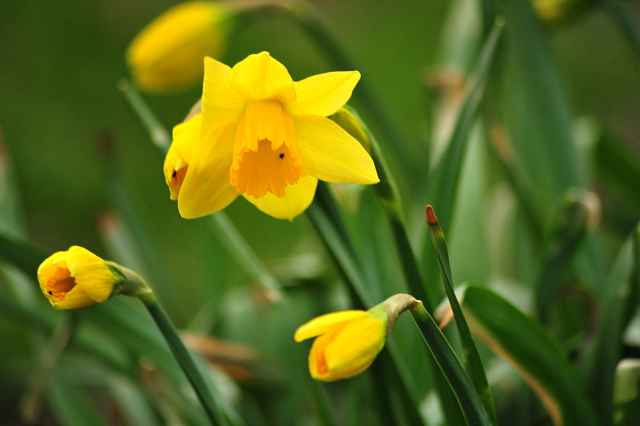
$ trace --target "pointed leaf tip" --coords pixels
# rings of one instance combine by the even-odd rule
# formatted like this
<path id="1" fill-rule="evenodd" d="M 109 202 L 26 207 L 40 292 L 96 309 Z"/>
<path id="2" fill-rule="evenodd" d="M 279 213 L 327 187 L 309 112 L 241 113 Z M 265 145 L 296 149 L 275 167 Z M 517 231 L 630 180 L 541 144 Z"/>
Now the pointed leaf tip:
<path id="1" fill-rule="evenodd" d="M 435 215 L 435 213 L 431 205 L 427 205 L 426 208 L 426 213 L 427 221 L 428 223 L 433 225 L 438 224 L 438 221 Z"/>

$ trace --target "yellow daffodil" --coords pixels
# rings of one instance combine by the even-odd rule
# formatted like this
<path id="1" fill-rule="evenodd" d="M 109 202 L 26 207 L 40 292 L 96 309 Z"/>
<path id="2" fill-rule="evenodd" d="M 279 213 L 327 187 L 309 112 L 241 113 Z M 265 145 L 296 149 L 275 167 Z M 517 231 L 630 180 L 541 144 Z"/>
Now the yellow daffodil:
<path id="1" fill-rule="evenodd" d="M 331 182 L 371 184 L 379 181 L 372 159 L 359 142 L 327 117 L 337 111 L 347 102 L 360 77 L 358 71 L 325 73 L 294 82 L 285 67 L 265 51 L 248 57 L 231 68 L 211 58 L 206 58 L 201 112 L 174 128 L 172 145 L 165 162 L 164 172 L 173 199 L 177 198 L 180 214 L 186 218 L 195 218 L 221 210 L 233 201 L 238 195 L 242 195 L 262 211 L 276 218 L 291 219 L 305 210 L 313 199 L 318 179 Z"/>
<path id="2" fill-rule="evenodd" d="M 122 281 L 121 277 L 113 272 L 104 260 L 82 247 L 73 246 L 67 251 L 57 252 L 45 260 L 38 269 L 37 274 L 41 290 L 55 309 L 71 309 L 94 305 L 103 302 L 109 298 L 116 284 Z"/>
<path id="3" fill-rule="evenodd" d="M 351 377 L 360 373 L 370 366 L 384 345 L 386 334 L 386 320 L 370 315 L 367 311 L 352 310 L 332 313 L 320 316 L 301 326 L 294 335 L 294 339 L 299 342 L 309 338 L 318 336 L 314 341 L 309 356 L 309 367 L 311 375 L 314 379 L 325 381 L 333 381 Z"/>
<path id="4" fill-rule="evenodd" d="M 397 317 L 406 310 L 412 308 L 421 303 L 410 295 L 401 293 L 392 296 L 367 311 L 351 310 L 332 313 L 320 316 L 299 327 L 294 334 L 295 341 L 300 342 L 309 338 L 315 337 L 308 359 L 311 376 L 315 379 L 323 381 L 333 381 L 348 378 L 359 374 L 370 366 L 384 346 L 386 339 Z"/>
<path id="5" fill-rule="evenodd" d="M 228 31 L 230 13 L 220 4 L 203 1 L 191 1 L 174 6 L 145 27 L 133 41 L 127 50 L 127 60 L 137 84 L 141 88 L 148 91 L 161 91 L 181 89 L 193 84 L 201 79 L 204 71 L 203 60 L 205 56 L 221 57 Z"/>

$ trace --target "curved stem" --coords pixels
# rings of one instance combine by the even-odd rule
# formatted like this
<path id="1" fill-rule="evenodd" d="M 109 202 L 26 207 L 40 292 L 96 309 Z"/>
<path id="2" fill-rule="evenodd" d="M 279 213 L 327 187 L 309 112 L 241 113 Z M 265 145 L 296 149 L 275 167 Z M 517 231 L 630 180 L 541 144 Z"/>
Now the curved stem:
<path id="1" fill-rule="evenodd" d="M 139 297 L 151 315 L 169 346 L 174 356 L 187 377 L 212 424 L 213 425 L 225 425 L 227 423 L 211 393 L 199 371 L 192 357 L 180 337 L 176 328 L 161 305 L 152 293 L 147 293 Z"/>

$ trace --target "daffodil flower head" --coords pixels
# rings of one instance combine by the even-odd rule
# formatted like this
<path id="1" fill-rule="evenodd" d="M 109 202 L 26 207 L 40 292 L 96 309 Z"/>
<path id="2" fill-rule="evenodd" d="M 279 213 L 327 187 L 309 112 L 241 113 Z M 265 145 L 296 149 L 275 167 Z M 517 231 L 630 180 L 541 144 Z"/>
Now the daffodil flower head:
<path id="1" fill-rule="evenodd" d="M 262 211 L 276 218 L 291 219 L 305 210 L 313 199 L 318 179 L 333 182 L 372 184 L 379 181 L 372 159 L 360 143 L 338 125 L 326 117 L 338 111 L 347 101 L 360 78 L 358 71 L 324 73 L 294 83 L 285 67 L 265 51 L 248 57 L 231 68 L 209 57 L 205 58 L 205 73 L 201 112 L 174 128 L 172 148 L 165 162 L 165 177 L 182 216 L 186 218 L 200 217 L 223 209 L 241 194 Z M 180 166 L 186 172 L 180 179 Z"/>
<path id="2" fill-rule="evenodd" d="M 77 246 L 73 246 L 67 251 L 62 251 L 55 253 L 44 261 L 38 269 L 37 274 L 41 290 L 54 308 L 59 309 L 72 309 L 89 306 L 103 302 L 109 298 L 115 290 L 125 279 L 120 273 L 109 267 L 107 262 L 84 248 Z"/>
<path id="3" fill-rule="evenodd" d="M 393 324 L 400 313 L 419 302 L 407 294 L 398 294 L 375 306 L 368 311 L 354 310 L 344 311 L 326 314 L 316 318 L 298 328 L 293 338 L 298 342 L 315 337 L 309 356 L 309 367 L 311 376 L 315 379 L 323 381 L 334 381 L 355 376 L 368 368 L 382 349 Z"/>
<path id="4" fill-rule="evenodd" d="M 156 92 L 186 88 L 201 79 L 203 74 L 203 57 L 208 56 L 220 57 L 223 51 L 233 14 L 220 4 L 207 1 L 190 1 L 172 7 L 153 21 L 138 34 L 127 50 L 127 60 L 137 85 L 144 90 Z"/>

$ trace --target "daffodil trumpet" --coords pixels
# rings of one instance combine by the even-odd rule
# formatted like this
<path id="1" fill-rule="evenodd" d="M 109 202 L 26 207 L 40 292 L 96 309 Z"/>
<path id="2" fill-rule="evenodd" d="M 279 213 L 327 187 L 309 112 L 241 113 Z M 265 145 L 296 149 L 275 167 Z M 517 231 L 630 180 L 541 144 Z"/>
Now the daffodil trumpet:
<path id="1" fill-rule="evenodd" d="M 355 376 L 368 368 L 382 349 L 395 321 L 400 314 L 421 302 L 407 294 L 396 294 L 383 302 L 366 311 L 358 310 L 350 310 L 331 313 L 320 316 L 299 327 L 295 333 L 294 339 L 298 342 L 315 337 L 308 359 L 310 374 L 314 379 L 330 382 Z"/>
<path id="2" fill-rule="evenodd" d="M 224 208 L 241 195 L 265 213 L 277 218 L 291 220 L 305 210 L 313 200 L 318 180 L 363 184 L 373 184 L 379 181 L 373 161 L 367 152 L 355 138 L 327 117 L 335 113 L 347 102 L 360 78 L 358 71 L 334 72 L 316 75 L 295 83 L 285 67 L 265 51 L 248 57 L 231 68 L 211 58 L 205 58 L 205 73 L 201 110 L 173 129 L 173 142 L 165 160 L 164 173 L 172 199 L 177 200 L 180 214 L 186 218 L 195 218 L 213 213 Z"/>

